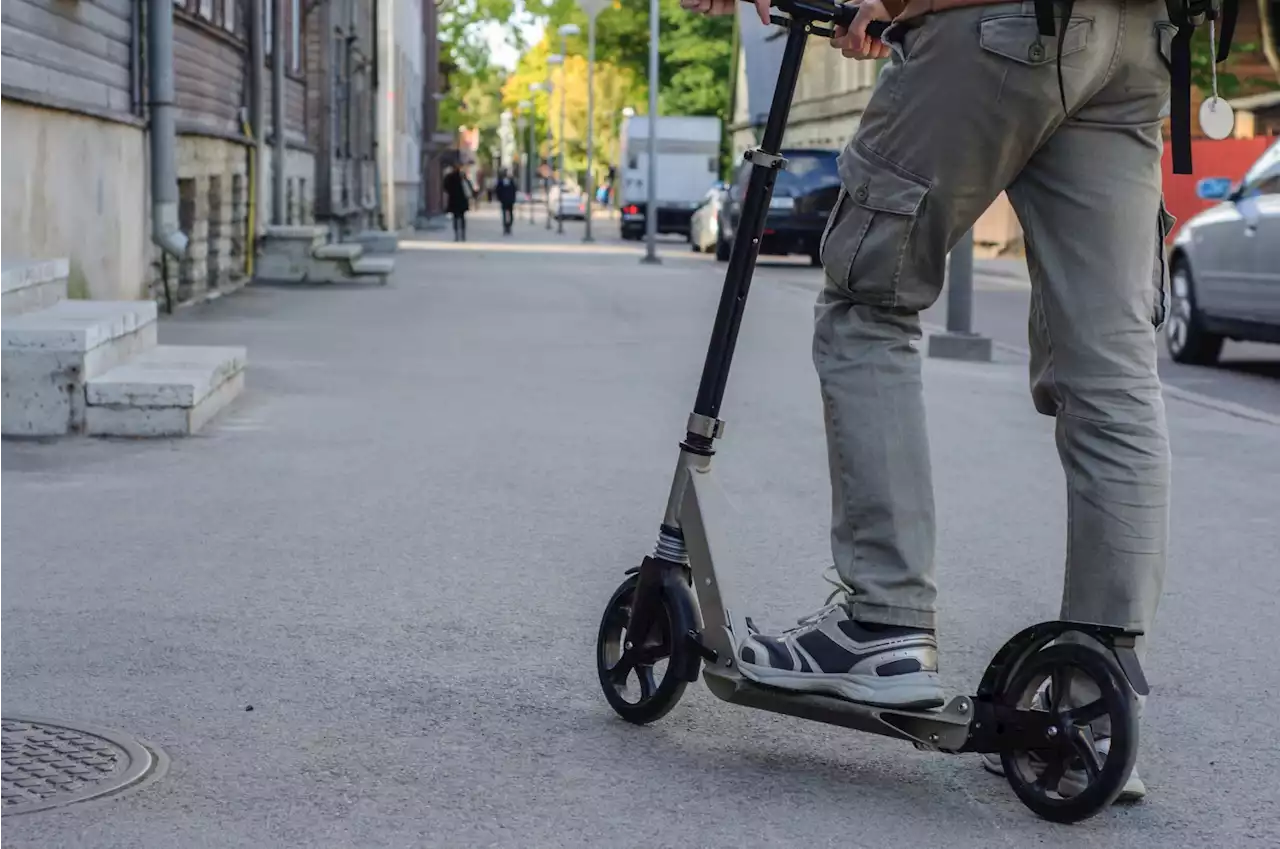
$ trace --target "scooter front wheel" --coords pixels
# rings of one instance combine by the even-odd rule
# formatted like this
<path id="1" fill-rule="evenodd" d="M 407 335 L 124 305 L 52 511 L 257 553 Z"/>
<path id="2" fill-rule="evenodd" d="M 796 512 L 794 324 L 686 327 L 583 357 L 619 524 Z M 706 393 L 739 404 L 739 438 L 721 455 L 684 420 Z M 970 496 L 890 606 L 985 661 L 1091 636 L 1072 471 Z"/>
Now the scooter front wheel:
<path id="1" fill-rule="evenodd" d="M 636 724 L 646 724 L 662 718 L 678 703 L 688 685 L 680 673 L 686 662 L 685 653 L 691 651 L 683 636 L 695 626 L 691 612 L 668 592 L 662 591 L 660 608 L 648 635 L 633 635 L 626 632 L 639 579 L 637 575 L 631 575 L 623 582 L 610 599 L 601 622 L 597 642 L 597 667 L 600 682 L 608 703 L 623 719 Z"/>
<path id="2" fill-rule="evenodd" d="M 1128 780 L 1136 759 L 1139 731 L 1134 699 L 1117 665 L 1099 650 L 1080 644 L 1062 643 L 1044 648 L 1029 657 L 1013 675 L 1002 697 L 1006 705 L 1022 710 L 1047 710 L 1051 715 L 1043 747 L 1001 752 L 1003 771 L 1014 792 L 1025 805 L 1041 817 L 1059 823 L 1072 823 L 1091 817 L 1113 803 Z M 1104 747 L 1098 745 L 1102 733 L 1110 738 Z"/>

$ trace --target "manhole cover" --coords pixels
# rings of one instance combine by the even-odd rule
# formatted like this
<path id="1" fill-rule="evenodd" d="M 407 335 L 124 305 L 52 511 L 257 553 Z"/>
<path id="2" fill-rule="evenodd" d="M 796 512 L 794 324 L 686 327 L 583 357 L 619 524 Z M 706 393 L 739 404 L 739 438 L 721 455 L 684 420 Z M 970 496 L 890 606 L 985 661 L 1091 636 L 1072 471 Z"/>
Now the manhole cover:
<path id="1" fill-rule="evenodd" d="M 162 753 L 117 732 L 26 717 L 5 717 L 0 722 L 2 726 L 2 786 L 0 811 L 5 816 L 58 807 L 138 786 L 161 775 L 167 763 Z"/>

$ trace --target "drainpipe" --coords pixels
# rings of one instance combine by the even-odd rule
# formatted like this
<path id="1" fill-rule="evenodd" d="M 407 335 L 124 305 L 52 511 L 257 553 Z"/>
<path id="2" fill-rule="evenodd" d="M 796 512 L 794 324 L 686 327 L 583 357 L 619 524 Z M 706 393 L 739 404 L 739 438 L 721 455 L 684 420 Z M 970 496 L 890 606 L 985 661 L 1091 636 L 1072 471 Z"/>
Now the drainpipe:
<path id="1" fill-rule="evenodd" d="M 249 53 L 248 86 L 249 122 L 252 133 L 252 154 L 254 158 L 256 173 L 260 174 L 265 151 L 266 128 L 265 119 L 265 101 L 263 88 L 265 63 L 264 13 L 266 0 L 249 0 Z"/>
<path id="2" fill-rule="evenodd" d="M 264 23 L 264 0 L 248 0 L 249 19 L 248 24 L 249 58 L 248 79 L 248 106 L 247 135 L 249 139 L 247 178 L 248 186 L 247 225 L 245 260 L 245 274 L 251 278 L 254 273 L 260 219 L 261 176 L 266 137 L 264 116 L 263 75 L 265 64 Z"/>
<path id="3" fill-rule="evenodd" d="M 173 0 L 147 0 L 150 108 L 150 131 L 149 135 L 152 206 L 152 240 L 164 253 L 180 259 L 186 254 L 189 239 L 180 229 L 178 210 L 178 187 L 176 161 L 175 98 L 175 81 L 173 57 Z"/>
<path id="4" fill-rule="evenodd" d="M 383 190 L 380 157 L 379 135 L 382 129 L 379 119 L 379 68 L 381 40 L 379 8 L 382 0 L 373 0 L 372 5 L 373 20 L 372 25 L 372 60 L 369 64 L 370 72 L 370 90 L 371 151 L 373 160 L 376 228 L 380 230 L 386 229 L 383 205 Z"/>
<path id="5" fill-rule="evenodd" d="M 285 136 L 285 72 L 286 58 L 284 54 L 285 6 L 286 0 L 273 0 L 272 55 L 272 117 L 274 149 L 274 164 L 272 194 L 273 203 L 272 222 L 276 225 L 283 225 L 285 221 L 285 159 L 286 155 Z"/>

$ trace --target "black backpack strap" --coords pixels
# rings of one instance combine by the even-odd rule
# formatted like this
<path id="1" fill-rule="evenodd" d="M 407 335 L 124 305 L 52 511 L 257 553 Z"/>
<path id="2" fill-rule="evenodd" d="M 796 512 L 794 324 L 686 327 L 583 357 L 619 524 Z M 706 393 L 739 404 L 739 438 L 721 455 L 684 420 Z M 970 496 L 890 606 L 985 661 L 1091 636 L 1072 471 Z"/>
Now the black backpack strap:
<path id="1" fill-rule="evenodd" d="M 1055 30 L 1053 0 L 1034 0 L 1034 9 L 1039 32 L 1043 36 L 1051 36 L 1055 34 Z"/>
<path id="2" fill-rule="evenodd" d="M 1218 33 L 1218 41 L 1216 61 L 1220 63 L 1226 60 L 1230 50 L 1238 15 L 1239 0 L 1222 0 L 1220 15 L 1220 29 Z"/>
<path id="3" fill-rule="evenodd" d="M 1065 112 L 1068 108 L 1065 95 L 1065 87 L 1062 68 L 1062 56 L 1065 39 L 1065 34 L 1069 23 L 1075 0 L 1061 0 L 1063 8 L 1060 28 L 1056 28 L 1054 16 L 1054 0 L 1034 0 L 1034 8 L 1038 31 L 1041 36 L 1054 37 L 1056 30 L 1058 45 L 1056 65 L 1061 101 Z"/>
<path id="4" fill-rule="evenodd" d="M 1185 0 L 1165 0 L 1170 19 L 1177 27 L 1177 31 L 1172 40 L 1170 52 L 1171 100 L 1172 171 L 1176 174 L 1192 174 L 1191 139 L 1191 39 L 1194 29 L 1186 13 Z"/>

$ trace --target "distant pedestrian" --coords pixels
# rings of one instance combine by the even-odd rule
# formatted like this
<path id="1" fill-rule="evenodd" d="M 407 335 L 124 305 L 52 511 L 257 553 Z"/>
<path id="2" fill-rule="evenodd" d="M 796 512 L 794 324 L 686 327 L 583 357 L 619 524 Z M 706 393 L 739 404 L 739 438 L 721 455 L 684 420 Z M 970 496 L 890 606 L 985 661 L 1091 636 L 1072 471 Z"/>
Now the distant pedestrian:
<path id="1" fill-rule="evenodd" d="M 454 240 L 464 242 L 466 238 L 466 225 L 465 216 L 470 207 L 470 198 L 475 195 L 476 191 L 463 171 L 455 166 L 450 166 L 443 179 L 442 187 L 445 198 L 446 211 L 453 217 Z"/>
<path id="2" fill-rule="evenodd" d="M 512 231 L 512 226 L 514 219 L 514 208 L 517 196 L 517 188 L 516 183 L 507 170 L 503 168 L 496 182 L 495 191 L 497 199 L 501 206 L 502 214 L 503 231 L 504 235 L 510 235 Z"/>

